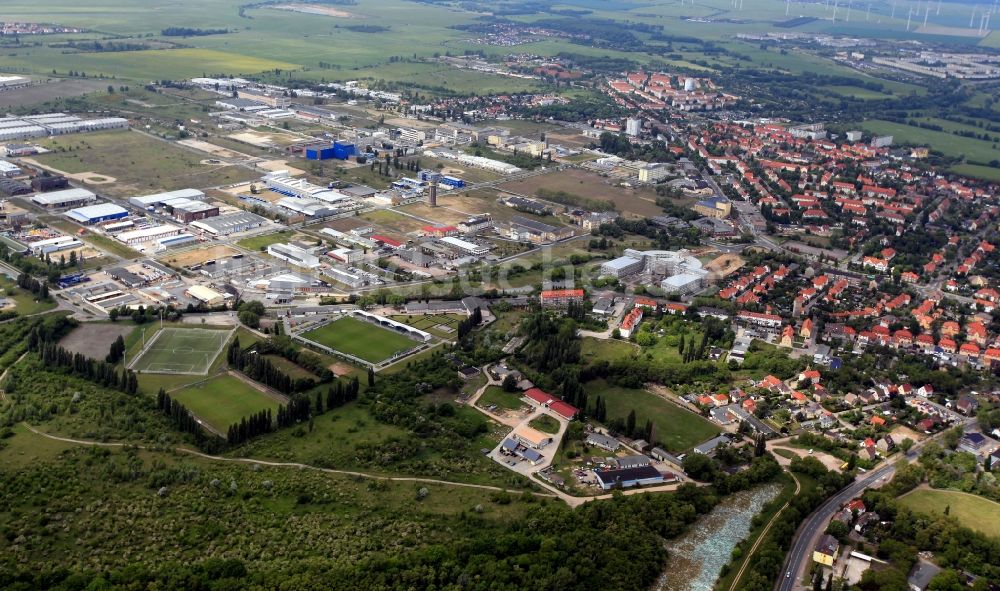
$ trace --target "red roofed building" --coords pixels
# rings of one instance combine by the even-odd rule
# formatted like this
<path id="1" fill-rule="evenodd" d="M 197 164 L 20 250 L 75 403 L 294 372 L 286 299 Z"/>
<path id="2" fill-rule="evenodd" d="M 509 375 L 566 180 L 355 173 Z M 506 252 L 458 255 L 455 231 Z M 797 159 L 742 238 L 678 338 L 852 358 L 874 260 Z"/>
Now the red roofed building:
<path id="1" fill-rule="evenodd" d="M 541 292 L 540 297 L 540 302 L 542 306 L 566 306 L 571 302 L 580 302 L 584 299 L 585 293 L 583 289 L 568 289 L 564 290 L 546 290 Z"/>
<path id="2" fill-rule="evenodd" d="M 396 249 L 401 247 L 405 244 L 400 241 L 380 235 L 371 235 L 370 239 L 378 243 L 391 248 Z"/>
<path id="3" fill-rule="evenodd" d="M 972 343 L 963 343 L 960 348 L 959 351 L 960 354 L 970 358 L 974 357 L 978 357 L 980 353 L 980 349 L 976 344 Z"/>
<path id="4" fill-rule="evenodd" d="M 990 363 L 995 363 L 1000 362 L 1000 348 L 988 348 L 984 355 L 984 360 Z"/>
<path id="5" fill-rule="evenodd" d="M 577 408 L 561 400 L 556 400 L 549 403 L 549 409 L 567 420 L 571 420 L 580 412 Z"/>
<path id="6" fill-rule="evenodd" d="M 422 231 L 425 236 L 436 237 L 441 238 L 439 237 L 453 236 L 459 233 L 457 227 L 453 226 L 428 226 L 423 226 Z"/>
<path id="7" fill-rule="evenodd" d="M 574 418 L 579 411 L 577 408 L 563 401 L 557 399 L 542 390 L 538 388 L 531 388 L 525 392 L 524 397 L 537 406 L 547 408 L 565 419 L 570 420 Z"/>

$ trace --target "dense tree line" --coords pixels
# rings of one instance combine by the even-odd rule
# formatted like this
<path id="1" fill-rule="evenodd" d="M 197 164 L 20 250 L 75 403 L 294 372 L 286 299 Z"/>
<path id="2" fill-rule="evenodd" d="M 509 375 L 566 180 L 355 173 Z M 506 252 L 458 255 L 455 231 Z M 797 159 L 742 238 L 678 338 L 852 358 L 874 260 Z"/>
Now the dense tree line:
<path id="1" fill-rule="evenodd" d="M 42 335 L 37 331 L 33 331 L 29 334 L 28 343 L 28 350 L 37 353 L 41 359 L 44 366 L 51 368 L 62 368 L 72 374 L 106 387 L 119 390 L 127 394 L 135 394 L 138 390 L 138 383 L 136 375 L 132 370 L 124 369 L 120 374 L 116 369 L 116 364 L 97 360 L 87 357 L 81 353 L 75 353 L 71 352 L 52 341 L 43 340 Z"/>
<path id="2" fill-rule="evenodd" d="M 457 338 L 460 341 L 464 339 L 476 327 L 482 323 L 482 311 L 478 306 L 469 317 L 464 319 L 459 322 L 456 328 Z"/>
<path id="3" fill-rule="evenodd" d="M 17 278 L 17 285 L 35 295 L 39 298 L 45 300 L 49 299 L 49 290 L 47 284 L 39 281 L 26 273 L 20 273 Z"/>
<path id="4" fill-rule="evenodd" d="M 206 29 L 182 27 L 169 27 L 161 30 L 161 35 L 166 36 L 191 37 L 224 34 L 229 33 L 228 29 Z"/>
<path id="5" fill-rule="evenodd" d="M 192 435 L 200 446 L 204 443 L 207 437 L 201 425 L 193 414 L 182 404 L 173 400 L 161 387 L 157 394 L 157 407 L 163 414 L 167 416 L 178 430 Z"/>
<path id="6" fill-rule="evenodd" d="M 262 353 L 255 348 L 250 348 L 245 350 L 240 347 L 239 339 L 235 338 L 227 350 L 227 361 L 229 366 L 255 380 L 284 394 L 306 391 L 316 386 L 316 380 L 312 378 L 293 378 L 278 368 Z"/>
<path id="7" fill-rule="evenodd" d="M 105 362 L 115 364 L 122 360 L 126 351 L 126 347 L 123 336 L 119 335 L 111 345 L 108 353 L 105 358 Z"/>
<path id="8" fill-rule="evenodd" d="M 605 132 L 600 135 L 597 146 L 604 152 L 632 160 L 640 160 L 648 162 L 673 162 L 677 160 L 677 156 L 669 151 L 665 142 L 658 140 L 643 144 L 633 144 L 627 135 Z"/>
<path id="9" fill-rule="evenodd" d="M 228 428 L 227 437 L 227 443 L 234 445 L 244 442 L 258 435 L 272 432 L 274 427 L 272 416 L 270 409 L 266 409 L 252 414 L 248 417 L 243 417 L 240 422 L 232 425 Z"/>
<path id="10" fill-rule="evenodd" d="M 322 358 L 315 354 L 294 344 L 289 336 L 277 335 L 257 343 L 253 348 L 261 355 L 276 354 L 305 369 L 316 375 L 319 383 L 325 383 L 334 379 L 334 374 L 326 365 Z"/>
<path id="11" fill-rule="evenodd" d="M 71 253 L 72 265 L 63 258 L 54 262 L 48 254 L 40 258 L 12 251 L 6 243 L 0 243 L 0 259 L 30 276 L 44 276 L 48 283 L 55 284 L 64 271 L 80 263 L 75 257 L 75 253 Z M 40 286 L 36 292 L 28 287 L 23 287 L 37 293 L 41 290 Z"/>

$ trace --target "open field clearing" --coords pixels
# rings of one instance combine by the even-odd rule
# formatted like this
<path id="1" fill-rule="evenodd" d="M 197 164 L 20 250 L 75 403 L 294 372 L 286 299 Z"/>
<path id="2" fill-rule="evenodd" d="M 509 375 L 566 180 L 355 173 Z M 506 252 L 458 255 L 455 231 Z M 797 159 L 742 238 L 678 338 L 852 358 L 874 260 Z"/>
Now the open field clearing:
<path id="1" fill-rule="evenodd" d="M 59 342 L 60 346 L 74 353 L 81 353 L 94 358 L 101 359 L 109 350 L 113 342 L 120 336 L 126 338 L 135 328 L 135 324 L 121 322 L 123 323 L 83 323 L 67 335 Z"/>
<path id="2" fill-rule="evenodd" d="M 895 144 L 906 143 L 911 143 L 930 146 L 934 150 L 938 150 L 947 155 L 955 157 L 963 155 L 967 158 L 982 162 L 989 162 L 993 160 L 1000 160 L 1000 148 L 996 148 L 993 143 L 984 140 L 953 135 L 950 133 L 919 128 L 877 119 L 858 124 L 874 133 L 893 135 Z M 970 168 L 967 172 L 976 172 Z"/>
<path id="3" fill-rule="evenodd" d="M 300 336 L 337 351 L 351 355 L 372 363 L 379 363 L 402 351 L 415 347 L 418 343 L 408 337 L 368 322 L 349 317 L 343 317 L 319 328 L 305 333 Z"/>
<path id="4" fill-rule="evenodd" d="M 499 185 L 499 188 L 516 193 L 530 196 L 537 195 L 538 190 L 553 191 L 561 191 L 585 200 L 611 201 L 618 211 L 644 217 L 662 215 L 664 210 L 655 204 L 655 191 L 648 188 L 635 189 L 614 186 L 609 180 L 591 172 L 575 169 L 571 169 L 532 177 L 521 181 Z M 538 197 L 545 198 L 542 194 Z"/>
<path id="5" fill-rule="evenodd" d="M 164 328 L 156 334 L 143 351 L 130 365 L 132 369 L 143 372 L 173 374 L 193 374 L 202 375 L 206 374 L 230 336 L 230 331 L 203 329 Z"/>
<path id="6" fill-rule="evenodd" d="M 207 72 L 216 72 L 234 75 L 248 75 L 276 69 L 297 69 L 297 64 L 261 56 L 252 56 L 220 49 L 200 48 L 180 48 L 122 52 L 66 53 L 51 49 L 42 49 L 8 58 L 11 64 L 41 72 L 48 66 L 54 67 L 59 74 L 65 74 L 72 70 L 85 72 L 92 76 L 140 81 L 147 81 L 154 77 L 161 79 L 183 79 L 202 75 Z"/>
<path id="7" fill-rule="evenodd" d="M 53 152 L 37 155 L 33 159 L 41 164 L 71 174 L 87 172 L 116 178 L 115 184 L 101 185 L 100 191 L 116 196 L 124 197 L 182 188 L 205 187 L 232 183 L 258 177 L 255 173 L 242 167 L 203 165 L 199 156 L 160 140 L 132 131 L 112 131 L 51 138 L 38 142 Z"/>
<path id="8" fill-rule="evenodd" d="M 171 252 L 158 260 L 166 263 L 180 267 L 189 267 L 195 265 L 204 263 L 211 260 L 216 260 L 230 257 L 241 252 L 236 249 L 225 245 L 213 245 L 205 247 L 193 249 L 181 252 Z"/>
<path id="9" fill-rule="evenodd" d="M 672 452 L 683 452 L 717 434 L 721 431 L 716 425 L 647 391 L 614 386 L 602 380 L 597 380 L 584 385 L 588 395 L 588 404 L 595 405 L 598 396 L 602 397 L 606 405 L 608 420 L 617 419 L 625 420 L 631 410 L 635 410 L 638 424 L 643 425 L 646 420 L 652 420 L 656 428 L 656 437 Z"/>
<path id="10" fill-rule="evenodd" d="M 279 401 L 235 376 L 224 374 L 192 385 L 170 394 L 172 399 L 182 404 L 200 419 L 208 424 L 218 433 L 225 434 L 229 426 L 239 422 L 242 418 L 264 410 L 271 410 L 273 415 L 278 410 Z"/>
<path id="11" fill-rule="evenodd" d="M 990 536 L 1000 537 L 1000 504 L 979 496 L 957 491 L 919 488 L 903 496 L 898 500 L 904 505 L 917 512 L 942 514 L 947 506 L 949 510 L 949 515 L 955 518 L 964 526 Z"/>
<path id="12" fill-rule="evenodd" d="M 40 84 L 30 86 L 23 88 L 0 92 L 0 108 L 23 107 L 56 99 L 73 97 L 99 91 L 104 91 L 107 85 L 106 81 L 87 79 L 53 79 L 44 81 Z"/>

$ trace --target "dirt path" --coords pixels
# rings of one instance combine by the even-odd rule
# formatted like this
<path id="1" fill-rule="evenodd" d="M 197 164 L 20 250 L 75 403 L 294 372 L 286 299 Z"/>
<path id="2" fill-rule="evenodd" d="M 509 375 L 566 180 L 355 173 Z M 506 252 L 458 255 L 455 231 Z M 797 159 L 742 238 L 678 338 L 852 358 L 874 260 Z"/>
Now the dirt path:
<path id="1" fill-rule="evenodd" d="M 363 472 L 322 468 L 303 463 L 270 461 L 247 458 L 232 458 L 212 455 L 183 447 L 175 447 L 172 451 L 190 455 L 213 461 L 234 463 L 253 464 L 271 467 L 286 467 L 312 470 L 325 473 L 358 477 L 375 480 L 399 482 L 416 482 L 503 492 L 514 494 L 521 494 L 526 491 L 509 489 L 488 485 L 482 485 L 419 477 L 396 477 L 375 475 Z M 113 448 L 128 446 L 146 450 L 144 446 L 127 443 L 113 443 L 76 439 L 48 434 L 26 423 L 22 423 L 28 430 L 37 435 L 51 440 L 79 445 Z M 555 495 L 531 491 L 534 496 L 550 498 Z"/>

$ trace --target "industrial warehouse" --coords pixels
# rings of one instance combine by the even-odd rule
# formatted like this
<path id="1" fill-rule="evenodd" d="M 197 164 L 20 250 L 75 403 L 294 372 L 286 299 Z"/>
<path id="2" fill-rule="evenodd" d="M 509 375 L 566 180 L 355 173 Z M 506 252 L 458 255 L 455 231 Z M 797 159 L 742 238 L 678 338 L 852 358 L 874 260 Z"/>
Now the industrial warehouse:
<path id="1" fill-rule="evenodd" d="M 88 225 L 106 221 L 123 219 L 128 216 L 128 211 L 120 206 L 108 203 L 103 203 L 69 210 L 65 215 L 71 219 L 77 222 Z"/>
<path id="2" fill-rule="evenodd" d="M 8 117 L 0 118 L 0 141 L 6 141 L 36 138 L 82 132 L 128 128 L 128 119 L 113 117 L 86 120 L 76 116 L 62 113 L 49 113 L 19 117 Z"/>

